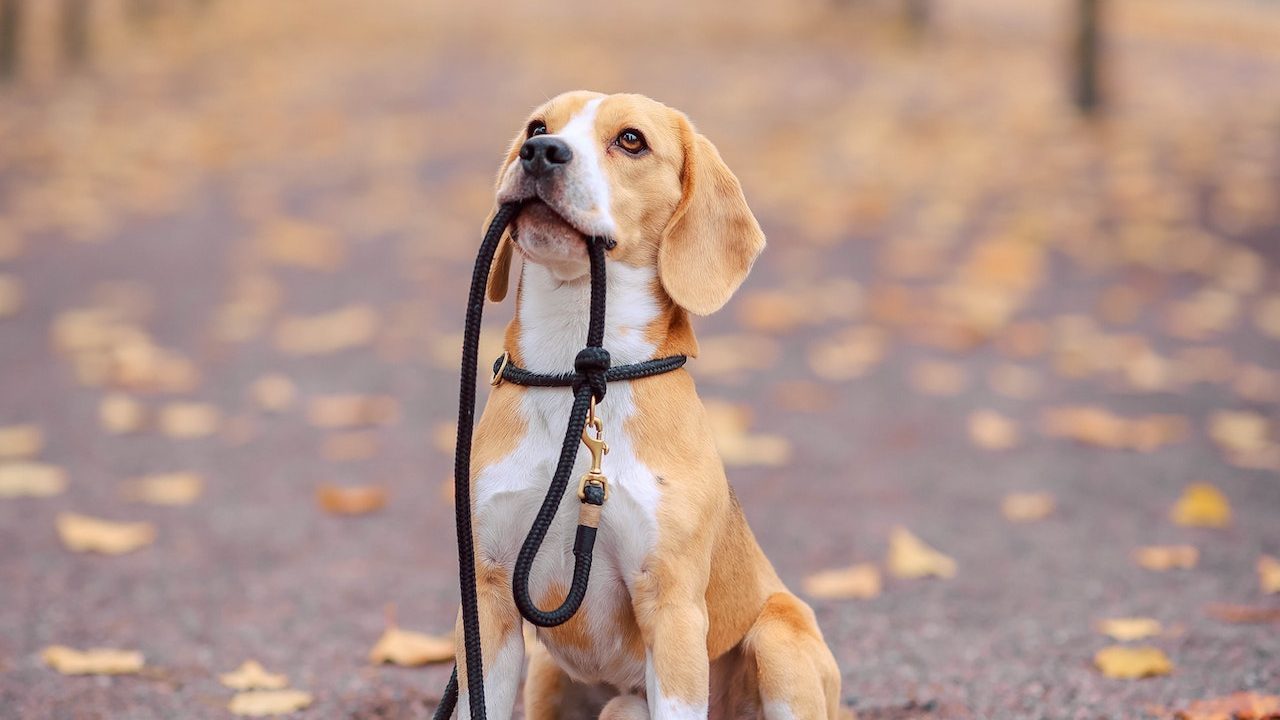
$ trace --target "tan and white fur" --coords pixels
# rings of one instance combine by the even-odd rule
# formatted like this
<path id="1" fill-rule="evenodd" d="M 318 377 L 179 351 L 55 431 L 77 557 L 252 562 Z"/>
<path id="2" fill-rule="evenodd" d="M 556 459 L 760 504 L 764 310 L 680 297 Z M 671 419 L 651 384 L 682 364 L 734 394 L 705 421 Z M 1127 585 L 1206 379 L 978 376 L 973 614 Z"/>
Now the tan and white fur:
<path id="1" fill-rule="evenodd" d="M 701 719 L 832 720 L 838 713 L 840 675 L 809 607 L 787 590 L 754 539 L 728 483 L 691 376 L 679 371 L 610 386 L 598 410 L 610 449 L 602 464 L 611 489 L 602 513 L 588 592 L 579 612 L 563 626 L 539 630 L 523 691 L 526 718 L 548 720 L 581 711 L 584 686 L 612 696 L 597 717 L 610 720 L 684 720 Z M 497 202 L 527 201 L 498 250 L 488 291 L 491 301 L 504 299 L 513 260 L 519 259 L 516 314 L 504 338 L 513 362 L 538 373 L 560 373 L 569 369 L 586 336 L 589 290 L 585 235 L 607 236 L 618 243 L 608 256 L 605 346 L 616 365 L 698 351 L 688 316 L 718 311 L 739 286 L 766 242 L 736 180 L 715 149 L 681 113 L 642 96 L 572 92 L 556 97 L 535 111 L 515 139 L 499 172 Z M 528 388 L 505 383 L 494 388 L 474 436 L 472 489 L 487 715 L 498 720 L 512 717 L 524 664 L 525 640 L 510 586 L 514 563 L 555 467 L 572 394 L 562 388 Z M 531 594 L 542 608 L 553 608 L 563 600 L 571 574 L 579 501 L 572 491 L 565 496 L 531 574 Z M 546 135 L 530 147 L 556 145 L 555 162 L 530 163 L 519 151 L 531 138 Z M 465 666 L 460 668 L 459 718 L 469 717 Z M 585 472 L 589 455 L 581 448 L 572 479 Z M 457 634 L 458 662 L 464 663 L 460 621 Z"/>

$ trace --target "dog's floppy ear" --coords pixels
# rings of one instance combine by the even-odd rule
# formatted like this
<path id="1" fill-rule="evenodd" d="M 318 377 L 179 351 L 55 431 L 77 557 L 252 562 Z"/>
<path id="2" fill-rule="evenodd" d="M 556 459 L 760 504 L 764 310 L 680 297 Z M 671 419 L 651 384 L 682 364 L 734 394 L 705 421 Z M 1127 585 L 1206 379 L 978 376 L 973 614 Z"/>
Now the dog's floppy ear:
<path id="1" fill-rule="evenodd" d="M 499 242 L 491 266 L 486 291 L 488 299 L 493 302 L 502 302 L 508 291 L 510 270 L 512 262 L 513 248 L 509 225 Z M 497 177 L 497 185 L 501 184 L 502 178 L 516 158 L 526 136 L 525 130 L 521 130 L 516 135 L 505 159 L 501 165 Z M 490 211 L 481 229 L 482 235 L 487 230 L 499 208 L 495 205 Z"/>
<path id="2" fill-rule="evenodd" d="M 765 236 L 747 204 L 739 182 L 725 164 L 716 148 L 682 116 L 678 120 L 685 155 L 682 176 L 682 198 L 664 232 L 659 250 L 659 273 L 662 286 L 678 305 L 698 315 L 708 315 L 722 307 L 746 277 L 754 261 L 765 246 Z"/>

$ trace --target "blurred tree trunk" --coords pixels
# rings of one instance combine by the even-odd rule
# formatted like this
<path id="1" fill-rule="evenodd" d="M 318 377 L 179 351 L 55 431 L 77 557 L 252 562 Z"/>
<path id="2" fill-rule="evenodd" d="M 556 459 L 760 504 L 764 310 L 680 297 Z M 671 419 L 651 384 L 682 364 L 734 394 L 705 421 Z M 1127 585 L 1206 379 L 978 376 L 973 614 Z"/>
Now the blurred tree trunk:
<path id="1" fill-rule="evenodd" d="M 1101 68 L 1101 24 L 1102 0 L 1076 0 L 1077 5 L 1075 35 L 1073 46 L 1074 99 L 1079 110 L 1086 114 L 1093 114 L 1100 106 L 1102 101 L 1100 84 Z"/>
<path id="2" fill-rule="evenodd" d="M 89 55 L 90 31 L 89 15 L 90 5 L 90 0 L 64 0 L 62 8 L 62 38 L 64 55 L 71 67 L 83 65 Z"/>
<path id="3" fill-rule="evenodd" d="M 22 15 L 21 0 L 0 0 L 0 79 L 11 77 L 16 74 L 19 57 L 20 29 Z"/>

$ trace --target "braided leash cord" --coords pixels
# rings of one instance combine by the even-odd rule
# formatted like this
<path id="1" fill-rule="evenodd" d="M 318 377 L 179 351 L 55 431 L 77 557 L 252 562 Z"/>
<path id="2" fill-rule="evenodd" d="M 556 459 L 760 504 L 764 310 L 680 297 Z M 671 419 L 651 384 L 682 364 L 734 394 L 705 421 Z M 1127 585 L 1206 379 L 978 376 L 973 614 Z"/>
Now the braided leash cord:
<path id="1" fill-rule="evenodd" d="M 483 682 L 483 672 L 471 513 L 470 482 L 470 460 L 474 418 L 478 348 L 487 282 L 493 257 L 504 231 L 519 209 L 519 203 L 507 203 L 499 208 L 482 241 L 473 271 L 465 317 L 460 374 L 459 406 L 454 468 L 455 492 L 455 514 L 465 655 L 472 720 L 484 720 L 486 716 Z M 434 720 L 446 720 L 451 716 L 458 697 L 458 675 L 456 666 L 433 717 Z"/>
<path id="2" fill-rule="evenodd" d="M 579 523 L 574 549 L 575 563 L 570 591 L 560 606 L 548 612 L 537 608 L 528 593 L 531 568 L 565 491 L 576 458 L 579 439 L 593 398 L 598 403 L 606 393 L 610 357 L 602 346 L 605 320 L 605 250 L 613 245 L 604 238 L 592 237 L 587 242 L 590 265 L 590 300 L 587 345 L 576 357 L 572 383 L 574 399 L 558 463 L 548 491 L 519 554 L 513 574 L 513 597 L 522 615 L 537 626 L 550 627 L 564 623 L 575 614 L 586 594 L 597 528 L 588 524 Z M 519 202 L 501 205 L 483 239 L 474 268 L 464 324 L 455 466 L 455 506 L 464 643 L 471 720 L 484 720 L 486 716 L 471 510 L 470 485 L 470 460 L 474 418 L 479 339 L 485 292 L 491 263 L 503 231 L 519 209 Z M 447 720 L 452 714 L 458 699 L 458 675 L 456 665 L 432 720 Z M 603 488 L 591 485 L 585 489 L 585 503 L 599 507 L 605 501 Z"/>

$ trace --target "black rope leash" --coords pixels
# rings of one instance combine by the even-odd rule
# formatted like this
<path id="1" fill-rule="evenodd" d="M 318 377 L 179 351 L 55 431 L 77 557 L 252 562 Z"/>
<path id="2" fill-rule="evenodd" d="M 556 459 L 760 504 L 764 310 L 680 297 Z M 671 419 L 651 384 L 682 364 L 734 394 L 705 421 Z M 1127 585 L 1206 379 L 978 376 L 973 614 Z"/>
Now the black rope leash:
<path id="1" fill-rule="evenodd" d="M 608 382 L 635 379 L 681 368 L 687 358 L 677 356 L 612 368 L 609 353 L 603 347 L 606 293 L 605 251 L 615 245 L 608 238 L 594 237 L 586 238 L 590 267 L 590 303 L 586 347 L 575 356 L 575 372 L 556 375 L 538 375 L 510 364 L 506 354 L 495 365 L 493 385 L 505 379 L 517 384 L 545 387 L 572 387 L 574 397 L 560 454 L 548 491 L 517 558 L 513 574 L 513 597 L 523 617 L 539 627 L 553 627 L 568 621 L 578 610 L 586 594 L 601 509 L 608 496 L 607 480 L 600 470 L 601 456 L 609 450 L 602 437 L 602 424 L 593 411 L 606 394 Z M 494 254 L 505 229 L 520 209 L 520 203 L 505 203 L 499 208 L 483 238 L 473 271 L 464 324 L 455 464 L 455 507 L 464 644 L 471 720 L 486 719 L 470 489 L 470 459 L 473 434 L 478 348 L 486 286 Z M 528 592 L 532 567 L 565 492 L 581 440 L 592 454 L 591 469 L 581 478 L 577 495 L 582 502 L 574 548 L 575 563 L 570 588 L 561 606 L 547 612 L 537 607 Z M 458 676 L 456 664 L 432 720 L 449 720 L 458 700 Z"/>

